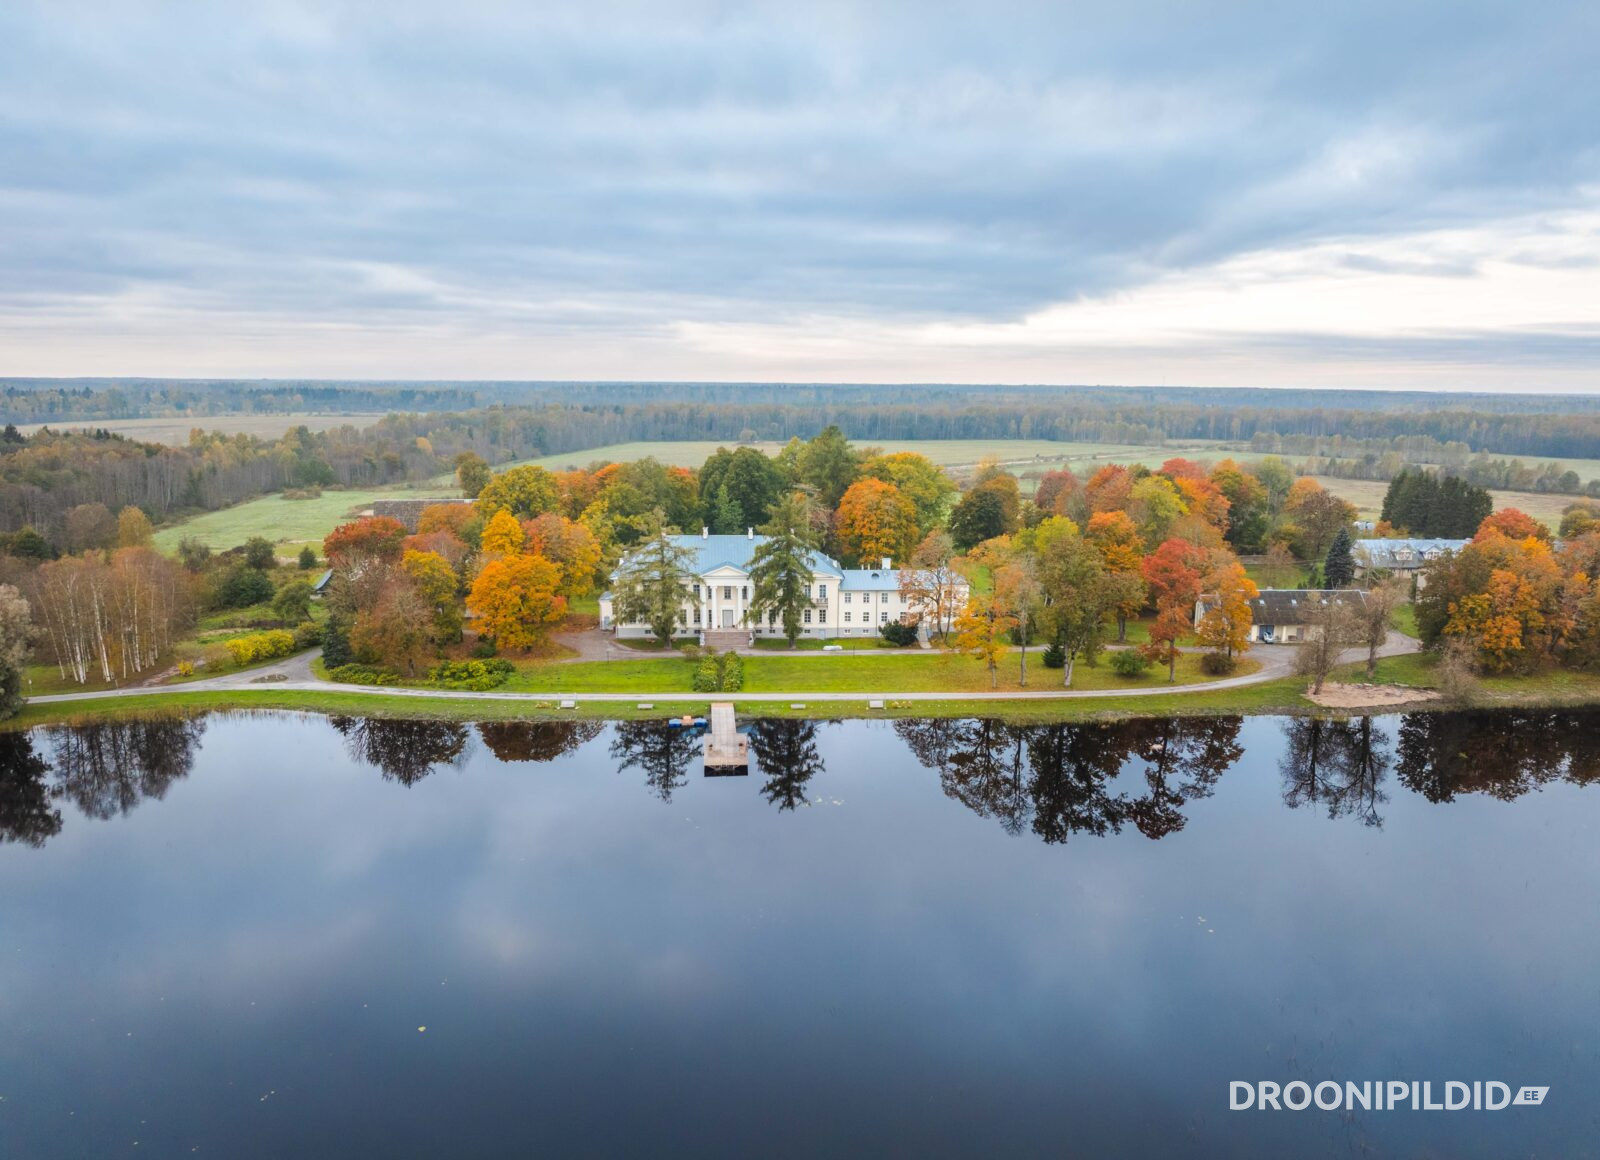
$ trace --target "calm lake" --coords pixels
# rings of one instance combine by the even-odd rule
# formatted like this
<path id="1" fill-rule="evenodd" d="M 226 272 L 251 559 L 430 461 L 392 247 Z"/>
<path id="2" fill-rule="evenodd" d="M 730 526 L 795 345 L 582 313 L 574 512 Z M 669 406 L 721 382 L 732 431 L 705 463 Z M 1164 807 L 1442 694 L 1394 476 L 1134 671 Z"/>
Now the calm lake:
<path id="1" fill-rule="evenodd" d="M 704 777 L 696 740 L 654 725 L 428 723 L 252 713 L 0 734 L 0 1133 L 5 1157 L 1081 1155 L 1591 1155 L 1600 1150 L 1600 713 L 1414 715 L 1335 723 L 1258 717 L 1022 728 L 984 721 L 755 723 L 749 777 Z M 1550 1086 L 1545 1103 L 1496 1111 L 1229 1111 L 1229 1081 L 1428 1081 Z"/>

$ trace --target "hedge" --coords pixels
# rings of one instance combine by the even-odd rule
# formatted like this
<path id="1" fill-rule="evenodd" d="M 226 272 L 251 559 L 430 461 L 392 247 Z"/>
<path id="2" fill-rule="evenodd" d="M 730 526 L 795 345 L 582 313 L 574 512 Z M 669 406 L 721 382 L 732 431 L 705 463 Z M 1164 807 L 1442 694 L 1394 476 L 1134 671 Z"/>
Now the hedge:
<path id="1" fill-rule="evenodd" d="M 391 685 L 397 682 L 398 676 L 392 671 L 358 663 L 350 663 L 330 670 L 326 673 L 330 680 L 342 683 L 377 685 Z"/>
<path id="2" fill-rule="evenodd" d="M 743 657 L 736 653 L 717 654 L 709 653 L 699 661 L 694 675 L 693 688 L 696 692 L 738 691 L 742 688 L 744 677 Z"/>
<path id="3" fill-rule="evenodd" d="M 504 684 L 516 669 L 510 661 L 498 659 L 475 659 L 464 661 L 448 661 L 435 665 L 428 673 L 429 683 L 437 687 L 478 691 L 485 691 Z"/>
<path id="4" fill-rule="evenodd" d="M 693 680 L 693 689 L 697 692 L 714 692 L 719 690 L 721 678 L 718 657 L 714 654 L 709 654 L 703 657 L 696 668 Z"/>

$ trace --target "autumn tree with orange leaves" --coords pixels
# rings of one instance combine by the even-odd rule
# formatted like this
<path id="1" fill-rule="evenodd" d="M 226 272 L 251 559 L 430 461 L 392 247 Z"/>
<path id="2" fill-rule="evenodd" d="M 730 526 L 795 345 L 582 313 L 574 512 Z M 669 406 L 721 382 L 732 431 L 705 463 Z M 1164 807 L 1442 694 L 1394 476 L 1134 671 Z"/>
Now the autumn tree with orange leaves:
<path id="1" fill-rule="evenodd" d="M 600 542 L 586 525 L 555 513 L 547 513 L 522 524 L 526 536 L 525 550 L 543 557 L 559 565 L 562 572 L 561 594 L 571 599 L 593 593 L 603 554 Z"/>
<path id="2" fill-rule="evenodd" d="M 873 566 L 882 558 L 903 559 L 917 542 L 917 514 L 915 506 L 895 485 L 876 478 L 863 478 L 852 484 L 843 494 L 837 511 L 836 531 L 844 556 Z"/>
<path id="3" fill-rule="evenodd" d="M 1176 661 L 1180 651 L 1176 642 L 1192 630 L 1194 609 L 1201 592 L 1204 561 L 1204 553 L 1186 541 L 1168 539 L 1143 561 L 1142 572 L 1156 606 L 1156 617 L 1149 630 L 1149 643 L 1144 650 L 1151 660 L 1168 665 L 1170 682 L 1174 682 Z"/>
<path id="4" fill-rule="evenodd" d="M 1237 560 L 1222 564 L 1207 581 L 1208 591 L 1206 595 L 1208 606 L 1197 627 L 1197 636 L 1203 647 L 1230 657 L 1248 650 L 1253 618 L 1251 603 L 1260 593 Z"/>
<path id="5" fill-rule="evenodd" d="M 1117 625 L 1117 642 L 1125 642 L 1127 621 L 1132 617 L 1136 617 L 1144 606 L 1147 593 L 1142 571 L 1144 544 L 1133 521 L 1125 512 L 1097 512 L 1091 517 L 1084 533 L 1085 537 L 1098 551 L 1107 575 L 1107 583 L 1115 587 L 1115 596 L 1111 602 Z"/>
<path id="6" fill-rule="evenodd" d="M 1473 539 L 1481 541 L 1495 534 L 1517 541 L 1533 538 L 1545 541 L 1551 540 L 1550 531 L 1546 526 L 1517 508 L 1506 508 L 1494 512 L 1481 522 Z"/>
<path id="7" fill-rule="evenodd" d="M 479 635 L 493 641 L 499 649 L 529 650 L 547 639 L 550 629 L 564 617 L 567 605 L 566 598 L 560 595 L 561 571 L 557 565 L 539 555 L 513 555 L 487 562 L 479 573 L 467 598 L 467 607 L 474 614 Z"/>
<path id="8" fill-rule="evenodd" d="M 407 533 L 404 525 L 391 517 L 368 517 L 336 527 L 324 540 L 324 555 L 336 568 L 342 566 L 357 566 L 373 560 L 392 562 L 399 560 Z"/>

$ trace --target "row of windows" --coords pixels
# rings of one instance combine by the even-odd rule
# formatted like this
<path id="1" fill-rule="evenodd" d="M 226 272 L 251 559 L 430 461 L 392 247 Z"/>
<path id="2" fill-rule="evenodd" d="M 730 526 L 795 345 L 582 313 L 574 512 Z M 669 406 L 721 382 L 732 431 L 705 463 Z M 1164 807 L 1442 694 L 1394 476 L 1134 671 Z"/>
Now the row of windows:
<path id="1" fill-rule="evenodd" d="M 828 584 L 817 584 L 806 588 L 807 597 L 825 603 L 828 598 Z M 694 594 L 696 601 L 712 598 L 714 586 L 695 584 Z M 726 600 L 733 600 L 734 586 L 721 586 L 721 599 Z M 870 592 L 859 593 L 861 604 L 872 604 L 874 594 Z M 890 604 L 891 592 L 878 593 L 878 601 L 883 604 Z M 739 589 L 741 599 L 749 600 L 749 586 L 741 585 Z M 842 596 L 843 603 L 848 604 L 853 602 L 854 593 L 844 592 Z M 907 603 L 907 597 L 901 592 L 898 597 L 900 604 Z"/>
<path id="2" fill-rule="evenodd" d="M 879 623 L 887 623 L 889 614 L 886 610 L 879 613 Z M 871 620 L 871 612 L 863 612 L 861 619 L 863 624 L 869 624 Z M 852 613 L 848 611 L 843 613 L 843 623 L 851 623 L 852 619 Z"/>

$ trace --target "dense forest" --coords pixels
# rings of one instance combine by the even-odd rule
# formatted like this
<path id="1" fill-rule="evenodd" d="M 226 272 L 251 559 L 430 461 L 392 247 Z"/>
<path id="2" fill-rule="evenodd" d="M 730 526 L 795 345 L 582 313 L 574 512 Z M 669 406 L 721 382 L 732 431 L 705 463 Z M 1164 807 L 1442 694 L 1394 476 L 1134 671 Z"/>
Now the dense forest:
<path id="1" fill-rule="evenodd" d="M 1239 440 L 1259 452 L 1305 452 L 1301 472 L 1386 481 L 1406 467 L 1427 464 L 1481 486 L 1577 494 L 1600 494 L 1600 485 L 1554 463 L 1533 464 L 1487 455 L 1475 442 L 1414 434 L 1383 437 L 1343 431 L 1333 435 L 1242 434 L 1270 413 L 1172 404 L 1123 415 L 1081 403 L 1023 410 L 989 406 L 672 403 L 590 405 L 553 403 L 539 406 L 495 405 L 474 410 L 397 412 L 364 429 L 346 426 L 315 433 L 302 426 L 273 441 L 247 435 L 201 434 L 182 447 L 143 443 L 100 429 L 44 431 L 25 439 L 10 427 L 0 441 L 0 534 L 31 527 L 55 541 L 68 511 L 81 504 L 137 505 L 158 523 L 186 513 L 211 510 L 284 488 L 376 485 L 428 479 L 452 468 L 457 456 L 469 451 L 494 464 L 636 441 L 697 440 L 728 443 L 806 439 L 831 425 L 864 446 L 910 439 L 1035 439 L 1159 445 L 1168 438 L 1201 436 Z M 1564 454 L 1600 453 L 1600 415 L 1535 415 L 1479 415 L 1481 442 L 1504 449 L 1518 429 L 1531 441 L 1546 419 L 1557 425 Z M 1339 414 L 1346 429 L 1362 421 L 1458 424 L 1460 413 L 1419 411 L 1411 414 Z"/>
<path id="2" fill-rule="evenodd" d="M 289 487 L 375 485 L 431 476 L 441 468 L 431 446 L 402 433 L 398 438 L 381 425 L 363 432 L 349 427 L 314 434 L 301 427 L 274 441 L 216 433 L 199 436 L 183 448 L 139 442 L 103 431 L 60 433 L 46 431 L 24 438 L 10 425 L 0 435 L 0 532 L 11 533 L 29 526 L 54 543 L 60 539 L 68 512 L 81 505 L 98 504 L 114 509 L 133 504 L 158 524 L 178 514 L 215 509 Z"/>
<path id="3" fill-rule="evenodd" d="M 1079 441 L 1157 443 L 1163 439 L 1253 442 L 1263 451 L 1345 456 L 1318 440 L 1415 441 L 1507 455 L 1538 457 L 1600 457 L 1600 399 L 1581 396 L 1529 396 L 1240 389 L 761 384 L 586 383 L 369 383 L 146 380 L 12 380 L 6 382 L 2 417 L 9 422 L 81 422 L 123 417 L 374 410 L 436 413 L 421 423 L 438 422 L 442 411 L 501 413 L 523 428 L 515 453 L 572 451 L 612 442 L 673 439 L 806 438 L 832 423 L 856 440 L 1032 438 Z M 1444 462 L 1408 454 L 1409 461 Z"/>

